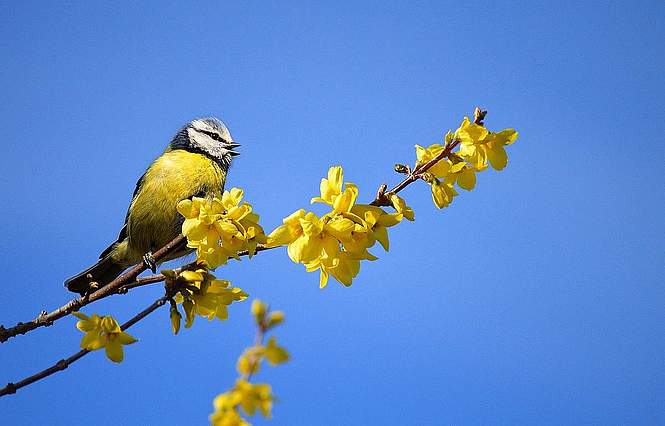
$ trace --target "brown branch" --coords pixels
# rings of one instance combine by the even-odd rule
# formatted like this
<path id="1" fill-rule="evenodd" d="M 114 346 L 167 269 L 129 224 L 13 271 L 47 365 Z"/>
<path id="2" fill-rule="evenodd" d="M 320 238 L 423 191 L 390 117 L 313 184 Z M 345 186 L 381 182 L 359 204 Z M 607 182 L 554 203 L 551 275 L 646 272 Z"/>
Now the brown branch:
<path id="1" fill-rule="evenodd" d="M 16 393 L 17 390 L 49 376 L 57 372 L 64 370 L 70 365 L 92 351 L 86 349 L 82 349 L 69 357 L 58 361 L 51 366 L 35 374 L 15 383 L 8 383 L 4 388 L 0 389 L 0 397 L 7 395 Z M 163 305 L 169 300 L 170 296 L 166 295 L 158 299 L 145 309 L 123 324 L 121 328 L 123 331 L 129 328 L 150 314 Z"/>
<path id="2" fill-rule="evenodd" d="M 139 285 L 128 286 L 135 282 L 137 276 L 147 268 L 144 263 L 139 263 L 131 268 L 103 287 L 90 294 L 74 299 L 57 309 L 49 313 L 43 312 L 34 320 L 24 323 L 19 323 L 15 326 L 7 329 L 0 325 L 0 343 L 6 341 L 10 338 L 20 334 L 24 334 L 40 327 L 52 325 L 54 321 L 64 317 L 86 305 L 117 293 L 121 287 L 126 286 L 130 288 L 136 287 Z M 179 235 L 153 254 L 154 259 L 158 262 L 164 258 L 185 241 L 185 236 Z M 148 284 L 144 282 L 142 285 Z"/>
<path id="3" fill-rule="evenodd" d="M 144 286 L 164 281 L 166 277 L 162 274 L 151 275 L 137 278 L 135 281 L 128 284 L 122 286 L 117 290 L 116 294 L 126 294 L 130 290 L 135 288 Z"/>

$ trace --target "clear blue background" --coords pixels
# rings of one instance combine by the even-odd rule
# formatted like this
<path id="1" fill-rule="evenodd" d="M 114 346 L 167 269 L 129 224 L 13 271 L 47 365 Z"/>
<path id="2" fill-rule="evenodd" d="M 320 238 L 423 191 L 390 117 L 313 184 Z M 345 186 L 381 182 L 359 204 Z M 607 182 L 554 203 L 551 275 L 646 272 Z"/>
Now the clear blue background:
<path id="1" fill-rule="evenodd" d="M 3 277 L 0 322 L 8 326 L 64 303 L 70 296 L 62 287 L 63 279 L 89 265 L 118 232 L 136 180 L 184 122 L 210 113 L 225 120 L 242 148 L 227 185 L 242 187 L 269 230 L 317 193 L 319 180 L 332 164 L 343 164 L 347 178 L 360 186 L 362 200 L 370 200 L 380 182 L 397 183 L 393 163 L 414 161 L 413 145 L 435 143 L 477 105 L 489 109 L 488 128 L 515 127 L 521 132 L 505 172 L 483 172 L 473 193 L 463 193 L 449 209 L 437 212 L 423 183 L 403 192 L 418 218 L 392 230 L 390 253 L 374 250 L 381 260 L 365 265 L 350 289 L 334 283 L 321 292 L 317 276 L 290 262 L 283 249 L 219 269 L 217 273 L 287 313 L 287 322 L 276 334 L 293 355 L 289 365 L 265 369 L 257 378 L 272 384 L 278 397 L 272 425 L 443 424 L 665 424 L 665 296 L 664 195 L 665 125 L 663 31 L 665 8 L 660 1 L 616 2 L 334 2 L 315 6 L 309 2 L 2 2 L 0 6 L 0 123 L 2 132 L 0 234 Z M 248 303 L 234 305 L 227 323 L 203 321 L 173 337 L 165 308 L 131 329 L 141 342 L 127 349 L 125 363 L 116 366 L 95 352 L 61 373 L 0 400 L 5 424 L 206 424 L 213 397 L 233 385 L 235 358 L 254 338 Z M 0 382 L 16 381 L 77 350 L 80 337 L 72 318 L 0 345 Z M 106 300 L 85 312 L 111 313 L 123 321 L 161 295 L 159 286 Z"/>

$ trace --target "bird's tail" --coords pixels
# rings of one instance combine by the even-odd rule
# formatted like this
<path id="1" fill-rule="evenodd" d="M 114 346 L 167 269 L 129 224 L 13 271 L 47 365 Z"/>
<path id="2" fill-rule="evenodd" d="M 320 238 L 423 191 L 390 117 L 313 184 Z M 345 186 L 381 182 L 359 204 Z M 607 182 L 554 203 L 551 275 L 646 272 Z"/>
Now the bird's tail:
<path id="1" fill-rule="evenodd" d="M 109 253 L 92 266 L 72 277 L 68 279 L 64 282 L 65 287 L 69 290 L 83 295 L 89 291 L 91 287 L 91 282 L 96 282 L 100 288 L 109 283 L 122 273 L 125 267 L 116 262 Z"/>

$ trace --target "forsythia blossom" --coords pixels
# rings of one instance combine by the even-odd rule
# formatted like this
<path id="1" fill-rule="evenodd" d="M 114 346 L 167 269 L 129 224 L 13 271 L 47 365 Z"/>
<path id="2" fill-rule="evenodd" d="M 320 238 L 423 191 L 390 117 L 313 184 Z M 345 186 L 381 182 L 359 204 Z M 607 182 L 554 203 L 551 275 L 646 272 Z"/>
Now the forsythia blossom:
<path id="1" fill-rule="evenodd" d="M 199 269 L 195 271 L 186 270 L 178 274 L 170 270 L 161 271 L 165 276 L 176 281 L 181 287 L 175 297 L 175 302 L 182 305 L 185 316 L 185 328 L 191 327 L 197 314 L 210 320 L 216 318 L 223 321 L 229 317 L 227 307 L 233 302 L 245 300 L 248 296 L 243 290 L 237 287 L 231 287 L 229 281 L 217 279 L 214 275 L 204 269 Z M 173 333 L 177 334 L 180 328 L 180 322 L 182 317 L 175 304 L 172 304 L 170 314 Z"/>
<path id="2" fill-rule="evenodd" d="M 474 190 L 476 183 L 476 172 L 486 170 L 489 163 L 495 170 L 501 170 L 507 165 L 507 156 L 504 146 L 512 144 L 516 140 L 518 133 L 513 129 L 505 129 L 497 133 L 490 132 L 483 126 L 472 122 L 466 116 L 455 133 L 448 132 L 445 137 L 446 145 L 434 144 L 426 148 L 416 144 L 416 168 L 433 160 L 442 154 L 448 144 L 458 141 L 460 145 L 459 152 L 449 154 L 432 165 L 421 177 L 430 184 L 434 204 L 439 208 L 448 207 L 458 193 L 455 189 L 455 184 L 468 191 Z"/>
<path id="3" fill-rule="evenodd" d="M 212 403 L 216 411 L 210 416 L 212 426 L 250 425 L 240 415 L 238 408 L 240 407 L 247 415 L 252 416 L 258 409 L 264 417 L 270 418 L 273 399 L 272 390 L 270 384 L 252 384 L 242 379 L 238 379 L 233 389 L 217 396 Z"/>
<path id="4" fill-rule="evenodd" d="M 289 354 L 286 349 L 278 345 L 274 336 L 272 336 L 268 341 L 267 345 L 256 345 L 246 349 L 239 358 L 236 366 L 239 373 L 243 375 L 248 375 L 256 373 L 259 371 L 261 360 L 265 358 L 271 366 L 275 366 L 283 363 L 289 360 Z"/>
<path id="5" fill-rule="evenodd" d="M 505 129 L 497 133 L 490 132 L 482 126 L 470 122 L 469 117 L 465 117 L 460 127 L 456 132 L 456 136 L 461 142 L 461 146 L 459 155 L 470 163 L 478 170 L 482 170 L 487 168 L 487 161 L 496 170 L 502 170 L 507 164 L 508 158 L 504 146 L 512 144 L 516 139 L 518 134 L 513 128 Z"/>
<path id="6" fill-rule="evenodd" d="M 81 348 L 93 351 L 98 349 L 105 348 L 107 357 L 114 362 L 119 363 L 124 359 L 123 346 L 137 342 L 137 340 L 126 332 L 122 331 L 117 321 L 111 316 L 105 316 L 101 317 L 94 313 L 91 318 L 79 312 L 78 312 L 71 313 L 78 318 L 77 328 L 85 334 L 80 343 Z"/>
<path id="7" fill-rule="evenodd" d="M 359 272 L 361 260 L 376 260 L 375 256 L 367 251 L 378 241 L 386 251 L 389 247 L 387 228 L 394 226 L 404 218 L 414 220 L 413 210 L 396 194 L 390 198 L 397 212 L 388 213 L 379 207 L 356 203 L 359 188 L 351 183 L 344 183 L 342 167 L 336 166 L 329 169 L 327 178 L 322 179 L 320 187 L 320 196 L 312 198 L 312 202 L 324 203 L 331 207 L 331 211 L 320 217 L 313 213 L 300 209 L 283 220 L 283 224 L 268 235 L 267 246 L 272 247 L 287 245 L 289 257 L 296 263 L 302 263 L 308 272 L 320 270 L 320 287 L 324 288 L 330 275 L 346 286 L 351 285 L 353 279 Z"/>
<path id="8" fill-rule="evenodd" d="M 204 263 L 210 270 L 226 263 L 229 257 L 239 259 L 238 255 L 240 251 L 247 250 L 250 257 L 255 254 L 257 245 L 267 242 L 263 228 L 258 224 L 259 216 L 252 211 L 252 207 L 247 203 L 241 203 L 243 190 L 234 188 L 224 192 L 221 199 L 216 198 L 210 199 L 195 197 L 191 200 L 183 200 L 178 204 L 177 209 L 185 218 L 182 228 L 182 233 L 187 237 L 188 247 L 197 249 L 197 258 Z"/>

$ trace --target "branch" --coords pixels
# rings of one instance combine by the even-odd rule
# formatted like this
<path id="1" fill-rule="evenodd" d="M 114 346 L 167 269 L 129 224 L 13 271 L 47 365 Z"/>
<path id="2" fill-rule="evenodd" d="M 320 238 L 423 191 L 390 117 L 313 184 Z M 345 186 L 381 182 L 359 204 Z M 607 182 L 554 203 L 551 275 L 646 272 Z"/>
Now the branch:
<path id="1" fill-rule="evenodd" d="M 137 278 L 135 281 L 128 284 L 122 286 L 117 290 L 116 294 L 126 294 L 130 290 L 135 288 L 144 286 L 164 281 L 166 277 L 162 274 L 151 275 Z"/>
<path id="2" fill-rule="evenodd" d="M 439 161 L 449 156 L 454 148 L 458 146 L 461 141 L 459 140 L 454 140 L 450 143 L 447 143 L 444 149 L 441 153 L 431 160 L 414 168 L 405 179 L 388 191 L 386 193 L 387 185 L 383 184 L 380 187 L 374 200 L 369 204 L 376 206 L 392 206 L 392 202 L 390 200 L 390 196 L 399 192 L 409 185 L 422 177 L 424 173 L 437 163 Z"/>
<path id="3" fill-rule="evenodd" d="M 4 388 L 0 389 L 0 397 L 10 394 L 14 394 L 19 389 L 49 376 L 57 372 L 64 370 L 70 365 L 92 351 L 83 349 L 67 358 L 60 360 L 51 366 L 16 383 L 8 383 Z M 124 331 L 146 317 L 164 304 L 169 300 L 170 296 L 168 294 L 158 299 L 145 309 L 123 324 L 120 328 Z"/>

